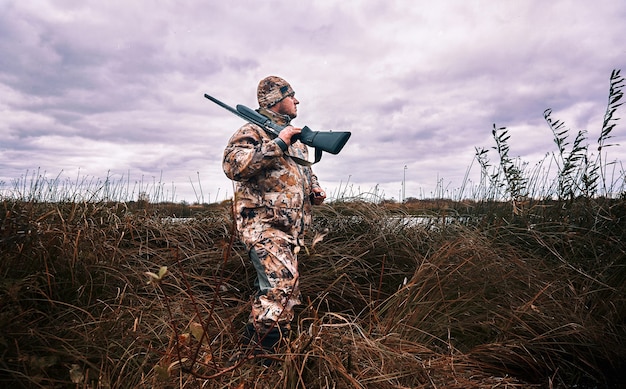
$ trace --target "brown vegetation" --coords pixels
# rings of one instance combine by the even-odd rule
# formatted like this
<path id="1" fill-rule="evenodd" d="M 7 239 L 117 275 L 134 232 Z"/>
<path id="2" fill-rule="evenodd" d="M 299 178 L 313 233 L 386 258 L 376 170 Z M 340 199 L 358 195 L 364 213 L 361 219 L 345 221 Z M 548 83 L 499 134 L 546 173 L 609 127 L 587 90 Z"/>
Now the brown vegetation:
<path id="1" fill-rule="evenodd" d="M 522 214 L 512 212 L 510 204 L 476 204 L 484 216 L 443 225 L 440 219 L 410 224 L 408 205 L 390 210 L 384 206 L 360 202 L 338 202 L 316 209 L 316 230 L 328 233 L 323 241 L 304 248 L 300 253 L 302 290 L 306 303 L 297 313 L 297 328 L 270 368 L 262 367 L 255 356 L 232 359 L 241 348 L 241 334 L 247 316 L 254 272 L 233 236 L 229 205 L 215 206 L 181 223 L 161 216 L 159 208 L 129 210 L 124 204 L 76 203 L 47 204 L 4 200 L 0 223 L 1 277 L 0 286 L 0 385 L 18 387 L 139 388 L 169 387 L 236 388 L 506 388 L 612 387 L 625 380 L 626 340 L 625 204 L 623 200 L 585 201 L 532 209 Z M 467 204 L 450 204 L 445 209 L 467 209 Z"/>

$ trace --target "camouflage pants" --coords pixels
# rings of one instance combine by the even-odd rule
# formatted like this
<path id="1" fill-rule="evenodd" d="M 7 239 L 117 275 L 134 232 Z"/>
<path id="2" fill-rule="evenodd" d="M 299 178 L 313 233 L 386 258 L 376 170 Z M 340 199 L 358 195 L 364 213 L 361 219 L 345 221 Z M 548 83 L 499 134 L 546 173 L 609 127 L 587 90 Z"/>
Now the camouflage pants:
<path id="1" fill-rule="evenodd" d="M 294 316 L 293 307 L 300 304 L 299 279 L 297 257 L 292 243 L 276 234 L 276 235 L 262 239 L 250 249 L 249 256 L 257 272 L 257 278 L 256 285 L 258 289 L 253 299 L 250 320 L 258 330 L 266 329 L 274 324 L 284 328 L 290 328 L 290 323 Z"/>

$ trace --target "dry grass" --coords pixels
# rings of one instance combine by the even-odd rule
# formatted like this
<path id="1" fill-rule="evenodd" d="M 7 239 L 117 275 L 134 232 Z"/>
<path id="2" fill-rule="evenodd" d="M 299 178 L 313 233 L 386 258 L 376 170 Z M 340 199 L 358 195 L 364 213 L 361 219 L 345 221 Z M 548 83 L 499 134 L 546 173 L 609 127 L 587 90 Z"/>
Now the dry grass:
<path id="1" fill-rule="evenodd" d="M 522 214 L 482 218 L 480 224 L 407 224 L 407 213 L 364 202 L 340 202 L 317 209 L 315 229 L 326 237 L 313 245 L 314 235 L 301 253 L 301 284 L 306 303 L 297 311 L 296 329 L 269 369 L 240 345 L 254 273 L 241 246 L 234 240 L 228 205 L 216 206 L 187 222 L 174 222 L 160 216 L 158 207 L 150 210 L 128 209 L 121 203 L 44 203 L 4 200 L 0 228 L 0 356 L 0 385 L 13 387 L 142 388 L 174 387 L 209 388 L 512 388 L 616 387 L 624 379 L 626 296 L 624 201 L 570 205 L 567 221 L 551 208 L 538 208 Z M 500 213 L 495 204 L 487 215 Z"/>

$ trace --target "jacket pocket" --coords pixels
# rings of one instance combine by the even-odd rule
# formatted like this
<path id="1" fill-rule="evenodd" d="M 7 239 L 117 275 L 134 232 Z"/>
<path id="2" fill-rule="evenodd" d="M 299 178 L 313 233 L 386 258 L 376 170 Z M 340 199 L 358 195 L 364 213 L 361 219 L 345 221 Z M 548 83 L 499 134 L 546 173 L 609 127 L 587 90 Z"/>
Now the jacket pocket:
<path id="1" fill-rule="evenodd" d="M 299 224 L 302 217 L 302 208 L 303 202 L 302 195 L 299 193 L 268 192 L 263 195 L 263 202 L 266 207 L 269 218 L 269 223 L 273 226 L 282 230 L 288 231 Z"/>

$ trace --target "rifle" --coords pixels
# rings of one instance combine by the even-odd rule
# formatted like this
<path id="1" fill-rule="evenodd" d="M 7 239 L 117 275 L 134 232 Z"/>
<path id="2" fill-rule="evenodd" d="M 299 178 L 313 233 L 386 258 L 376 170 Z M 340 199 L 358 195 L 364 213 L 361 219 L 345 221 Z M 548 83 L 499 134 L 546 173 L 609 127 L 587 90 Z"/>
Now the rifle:
<path id="1" fill-rule="evenodd" d="M 312 163 L 317 163 L 321 158 L 323 150 L 332 154 L 338 154 L 347 142 L 351 135 L 351 132 L 335 132 L 331 131 L 325 132 L 312 130 L 305 125 L 299 134 L 294 136 L 292 141 L 299 140 L 304 144 L 315 148 L 315 161 Z M 234 108 L 207 94 L 203 96 L 225 109 L 249 122 L 259 126 L 272 136 L 277 137 L 282 130 L 286 127 L 273 122 L 268 118 L 253 110 L 243 105 L 238 105 Z"/>

